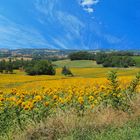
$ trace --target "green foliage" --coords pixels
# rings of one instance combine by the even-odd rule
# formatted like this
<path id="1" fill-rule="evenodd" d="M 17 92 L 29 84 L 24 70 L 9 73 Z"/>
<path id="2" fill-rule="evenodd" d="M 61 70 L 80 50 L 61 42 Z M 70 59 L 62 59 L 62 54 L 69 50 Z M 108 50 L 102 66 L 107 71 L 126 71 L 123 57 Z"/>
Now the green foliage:
<path id="1" fill-rule="evenodd" d="M 55 70 L 52 64 L 51 63 L 51 62 L 43 60 L 38 61 L 36 63 L 36 60 L 34 64 L 34 62 L 29 64 L 28 67 L 25 68 L 25 72 L 29 75 L 55 75 Z"/>
<path id="2" fill-rule="evenodd" d="M 139 85 L 140 81 L 140 71 L 138 74 L 137 72 L 136 78 L 133 80 L 132 81 L 130 84 L 129 88 L 128 88 L 131 93 L 136 92 L 137 86 Z"/>
<path id="3" fill-rule="evenodd" d="M 98 65 L 99 64 L 103 64 L 104 67 L 122 67 L 126 68 L 131 66 L 135 66 L 136 64 L 135 60 L 131 57 L 129 56 L 122 56 L 112 55 L 115 53 L 106 54 L 108 53 L 97 53 L 95 58 Z"/>
<path id="4" fill-rule="evenodd" d="M 68 58 L 69 57 L 71 60 L 94 60 L 95 59 L 95 55 L 92 53 L 91 53 L 84 51 L 78 51 L 80 52 L 76 52 L 69 54 Z"/>
<path id="5" fill-rule="evenodd" d="M 13 72 L 13 64 L 10 58 L 9 61 L 6 62 L 5 60 L 0 61 L 0 73 L 3 73 L 5 70 L 5 73 L 9 73 L 12 74 Z"/>
<path id="6" fill-rule="evenodd" d="M 3 72 L 12 74 L 14 69 L 18 69 L 22 68 L 22 69 L 29 64 L 29 61 L 26 61 L 21 58 L 21 60 L 12 60 L 10 57 L 8 61 L 7 61 L 3 59 L 4 60 L 0 61 L 0 73 L 4 73 Z"/>
<path id="7" fill-rule="evenodd" d="M 108 75 L 109 86 L 110 92 L 109 94 L 110 98 L 109 98 L 105 101 L 106 105 L 110 105 L 114 108 L 123 110 L 124 111 L 129 111 L 131 110 L 130 105 L 131 102 L 134 97 L 135 97 L 137 88 L 140 82 L 140 71 L 136 76 L 136 77 L 130 84 L 126 89 L 122 89 L 119 87 L 119 83 L 117 75 L 118 74 L 114 71 L 110 71 Z"/>
<path id="8" fill-rule="evenodd" d="M 0 62 L 0 73 L 3 73 L 5 69 L 5 61 L 4 60 Z"/>
<path id="9" fill-rule="evenodd" d="M 103 128 L 101 127 L 92 129 L 94 128 L 90 127 L 85 129 L 86 128 L 78 128 L 73 131 L 75 132 L 72 132 L 70 136 L 65 139 L 68 140 L 72 140 L 70 139 L 75 140 L 139 140 L 140 138 L 139 131 L 140 133 L 140 120 L 139 118 L 134 120 L 129 121 L 123 125 L 121 126 L 114 126 L 113 124 L 109 126 Z"/>
<path id="10" fill-rule="evenodd" d="M 11 130 L 11 126 L 13 126 L 13 115 L 12 117 L 13 112 L 7 108 L 5 108 L 5 109 L 0 111 L 1 120 L 0 123 L 0 135 L 2 135 L 6 134 Z"/>
<path id="11" fill-rule="evenodd" d="M 117 93 L 120 91 L 118 89 L 119 85 L 117 77 L 117 72 L 115 71 L 110 71 L 108 75 L 108 80 L 110 81 L 109 85 L 110 84 L 109 86 L 111 87 L 113 93 Z"/>
<path id="12" fill-rule="evenodd" d="M 13 72 L 13 65 L 11 59 L 9 59 L 9 60 L 5 65 L 5 72 L 8 73 L 12 74 Z"/>
<path id="13" fill-rule="evenodd" d="M 71 73 L 70 69 L 65 66 L 62 68 L 62 72 L 61 73 L 66 76 L 73 76 L 72 71 Z"/>
<path id="14" fill-rule="evenodd" d="M 107 56 L 107 54 L 103 53 L 97 53 L 95 57 L 95 59 L 98 65 L 99 64 L 103 64 Z"/>
<path id="15" fill-rule="evenodd" d="M 114 108 L 117 108 L 118 109 L 123 106 L 122 103 L 122 98 L 120 98 L 121 89 L 119 87 L 119 83 L 117 77 L 117 72 L 115 71 L 110 71 L 108 75 L 109 87 L 110 90 L 109 97 L 107 100 L 106 104 L 109 105 L 110 105 Z"/>
<path id="16" fill-rule="evenodd" d="M 134 56 L 132 57 L 136 63 L 136 66 L 139 67 L 140 67 L 140 56 Z"/>

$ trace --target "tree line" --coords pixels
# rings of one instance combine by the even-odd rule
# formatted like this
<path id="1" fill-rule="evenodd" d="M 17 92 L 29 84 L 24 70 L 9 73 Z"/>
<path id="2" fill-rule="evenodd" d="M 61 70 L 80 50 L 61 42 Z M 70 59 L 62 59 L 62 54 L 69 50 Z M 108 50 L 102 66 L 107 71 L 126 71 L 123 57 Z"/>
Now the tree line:
<path id="1" fill-rule="evenodd" d="M 0 62 L 0 73 L 11 73 L 9 74 L 13 73 L 13 64 L 10 58 L 8 61 L 3 60 L 1 61 Z"/>
<path id="2" fill-rule="evenodd" d="M 35 76 L 33 75 L 55 75 L 56 73 L 55 66 L 50 62 L 52 61 L 44 60 L 22 60 L 24 59 L 12 61 L 12 60 L 10 57 L 7 61 L 5 60 L 0 61 L 0 73 L 11 74 L 13 74 L 14 70 L 19 70 L 19 69 L 24 71 L 28 74 L 27 75 Z M 61 74 L 65 76 L 74 76 L 70 69 L 67 67 L 66 66 L 62 67 L 62 69 Z"/>
<path id="3" fill-rule="evenodd" d="M 101 64 L 105 67 L 121 67 L 126 68 L 131 67 L 136 65 L 136 63 L 132 57 L 128 56 L 119 56 L 112 54 L 101 53 L 97 53 L 95 59 L 97 63 L 97 64 Z"/>
<path id="4" fill-rule="evenodd" d="M 136 62 L 131 58 L 132 54 L 128 52 L 113 52 L 109 53 L 101 52 L 97 53 L 84 51 L 82 51 L 78 52 L 70 53 L 68 57 L 73 61 L 74 60 L 93 60 L 97 62 L 97 64 L 101 64 L 105 67 L 122 67 L 126 68 L 128 67 L 135 66 Z M 19 69 L 24 71 L 29 75 L 55 75 L 56 71 L 55 72 L 55 67 L 51 62 L 53 61 L 47 60 L 40 60 L 36 59 L 30 60 L 25 60 L 22 58 L 19 60 L 14 60 L 10 58 L 6 60 L 4 60 L 4 59 L 0 61 L 0 73 L 7 73 L 12 74 L 13 72 L 13 70 L 19 70 Z M 62 74 L 65 75 L 69 75 L 73 76 L 72 72 L 66 67 L 63 67 L 62 70 Z"/>
<path id="5" fill-rule="evenodd" d="M 0 73 L 12 74 L 14 70 L 19 70 L 19 69 L 24 71 L 29 75 L 43 75 L 41 74 L 48 75 L 54 75 L 55 73 L 55 69 L 51 62 L 47 60 L 22 60 L 24 59 L 12 61 L 12 60 L 10 57 L 7 61 L 5 60 L 0 61 Z"/>
<path id="6" fill-rule="evenodd" d="M 68 59 L 69 57 L 72 61 L 75 60 L 94 60 L 95 59 L 95 55 L 96 54 L 85 51 L 78 51 L 80 52 L 76 52 L 69 54 Z"/>
<path id="7" fill-rule="evenodd" d="M 52 61 L 43 60 L 39 60 L 37 61 L 31 61 L 30 64 L 25 67 L 25 72 L 29 75 L 55 75 L 56 71 L 55 72 L 55 68 L 51 62 Z"/>
<path id="8" fill-rule="evenodd" d="M 127 68 L 128 67 L 135 66 L 136 62 L 135 61 L 131 56 L 133 56 L 133 53 L 129 52 L 110 52 L 108 53 L 104 52 L 100 52 L 96 53 L 84 51 L 79 51 L 81 52 L 75 52 L 70 54 L 68 57 L 69 58 L 73 61 L 74 60 L 93 60 L 97 62 L 97 64 L 101 64 L 105 67 L 123 67 Z"/>

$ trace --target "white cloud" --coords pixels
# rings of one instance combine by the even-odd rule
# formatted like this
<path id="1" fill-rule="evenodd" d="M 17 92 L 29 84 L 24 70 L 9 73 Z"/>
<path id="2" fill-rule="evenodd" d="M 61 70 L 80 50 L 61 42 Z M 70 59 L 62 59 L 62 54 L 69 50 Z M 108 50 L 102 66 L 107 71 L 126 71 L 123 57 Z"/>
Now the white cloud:
<path id="1" fill-rule="evenodd" d="M 99 0 L 82 0 L 81 3 L 80 3 L 84 10 L 88 12 L 89 13 L 95 12 L 94 11 L 93 6 L 99 3 Z"/>
<path id="2" fill-rule="evenodd" d="M 53 22 L 55 18 L 56 4 L 58 7 L 59 3 L 58 0 L 35 0 L 35 1 L 34 5 L 37 11 L 42 14 L 42 16 L 39 14 L 39 20 L 43 21 L 42 20 L 42 19 L 47 21 L 52 22 Z M 41 20 L 40 17 L 42 17 L 42 18 Z"/>
<path id="3" fill-rule="evenodd" d="M 12 21 L 1 15 L 0 16 L 0 47 L 3 48 L 22 48 L 39 47 L 46 47 L 53 48 L 41 34 L 36 30 L 30 27 L 29 28 L 22 25 L 17 24 Z"/>
<path id="4" fill-rule="evenodd" d="M 80 20 L 79 17 L 78 17 L 73 14 L 69 13 L 65 11 L 62 11 L 62 7 L 61 7 L 63 3 L 60 3 L 63 1 L 57 0 L 36 0 L 35 7 L 38 12 L 39 12 L 39 16 L 38 21 L 40 21 L 40 23 L 45 25 L 46 26 L 49 24 L 54 25 L 52 33 L 56 27 L 55 31 L 56 29 L 59 33 L 51 37 L 53 43 L 55 43 L 55 45 L 59 46 L 64 49 L 74 47 L 74 46 L 77 47 L 79 46 L 75 46 L 75 42 L 74 42 L 76 39 L 79 40 L 83 37 L 81 37 L 81 32 L 85 27 L 85 23 Z M 85 46 L 81 43 L 82 44 L 81 47 L 83 47 Z M 42 17 L 41 19 L 39 18 Z M 62 37 L 59 37 L 60 36 Z"/>
<path id="5" fill-rule="evenodd" d="M 82 6 L 91 6 L 96 4 L 100 1 L 98 0 L 83 0 L 81 3 Z"/>
<path id="6" fill-rule="evenodd" d="M 35 7 L 40 14 L 38 20 L 40 23 L 45 24 L 45 21 L 47 25 L 49 21 L 51 24 L 56 23 L 57 23 L 58 27 L 59 25 L 63 26 L 63 29 L 66 30 L 73 32 L 73 34 L 77 35 L 79 33 L 76 33 L 79 29 L 84 27 L 84 23 L 76 16 L 72 14 L 67 12 L 61 11 L 61 4 L 60 0 L 36 0 L 35 5 Z M 91 10 L 90 8 L 89 10 Z"/>
<path id="7" fill-rule="evenodd" d="M 58 22 L 59 23 L 60 23 L 63 28 L 63 31 L 64 29 L 66 33 L 67 32 L 71 33 L 72 36 L 77 37 L 79 38 L 80 36 L 80 31 L 83 30 L 81 29 L 85 27 L 84 23 L 77 18 L 76 16 L 69 14 L 65 12 L 60 12 L 60 11 L 56 13 L 57 17 L 56 15 L 57 18 L 56 18 Z"/>

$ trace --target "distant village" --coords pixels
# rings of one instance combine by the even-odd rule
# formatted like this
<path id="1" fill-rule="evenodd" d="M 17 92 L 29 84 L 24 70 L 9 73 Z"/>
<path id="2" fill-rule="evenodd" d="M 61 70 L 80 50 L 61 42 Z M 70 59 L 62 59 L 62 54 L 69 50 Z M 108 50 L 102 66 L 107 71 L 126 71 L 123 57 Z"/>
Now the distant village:
<path id="1" fill-rule="evenodd" d="M 80 50 L 59 50 L 43 49 L 12 49 L 14 50 L 6 49 L 0 49 L 0 59 L 5 58 L 18 58 L 16 59 L 20 58 L 29 59 L 29 60 L 35 58 L 43 57 L 44 58 L 54 58 L 63 59 L 67 58 L 70 53 L 75 52 Z M 91 52 L 95 54 L 99 52 L 104 52 L 108 53 L 112 52 L 116 52 L 116 50 L 88 50 L 88 52 Z M 128 51 L 131 52 L 133 56 L 140 56 L 140 51 Z"/>

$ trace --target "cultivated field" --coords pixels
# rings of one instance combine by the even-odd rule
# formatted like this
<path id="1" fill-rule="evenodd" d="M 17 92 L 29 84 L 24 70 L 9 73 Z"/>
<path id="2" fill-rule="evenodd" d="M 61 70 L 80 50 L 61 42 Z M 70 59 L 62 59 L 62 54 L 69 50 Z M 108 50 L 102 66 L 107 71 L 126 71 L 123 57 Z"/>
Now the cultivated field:
<path id="1" fill-rule="evenodd" d="M 14 71 L 14 74 L 0 74 L 0 113 L 1 117 L 0 126 L 0 139 L 20 139 L 39 139 L 43 138 L 52 140 L 59 139 L 64 139 L 68 140 L 75 139 L 85 139 L 92 140 L 93 138 L 98 140 L 102 137 L 107 139 L 112 137 L 117 140 L 116 137 L 123 138 L 128 136 L 125 132 L 131 124 L 127 123 L 133 119 L 137 119 L 140 110 L 136 108 L 133 111 L 133 107 L 140 107 L 137 103 L 139 100 L 134 103 L 133 100 L 137 99 L 136 97 L 140 91 L 139 81 L 140 79 L 140 74 L 135 78 L 140 69 L 138 68 L 129 68 L 125 69 L 96 67 L 95 61 L 76 61 L 68 64 L 71 68 L 74 77 L 69 77 L 61 75 L 61 66 L 65 65 L 65 61 L 62 62 L 64 63 L 56 62 L 57 67 L 55 76 L 29 76 L 20 71 Z M 139 126 L 132 128 L 133 129 L 138 129 L 133 137 L 138 138 L 137 133 Z M 115 72 L 110 72 L 110 73 L 107 79 L 108 71 L 116 71 L 118 75 L 118 79 Z M 121 128 L 122 124 L 126 124 L 127 127 Z M 110 134 L 114 129 L 115 133 Z M 122 137 L 119 135 L 121 130 Z M 130 133 L 132 131 L 126 131 Z M 111 131 L 108 129 L 111 128 Z M 132 124 L 136 122 L 132 122 Z"/>
<path id="2" fill-rule="evenodd" d="M 86 81 L 90 80 L 88 79 L 100 81 L 103 77 L 104 80 L 106 78 L 109 71 L 113 70 L 117 72 L 119 74 L 117 75 L 124 78 L 129 78 L 131 79 L 138 73 L 140 69 L 138 68 L 130 68 L 126 69 L 122 68 L 123 69 L 113 68 L 71 68 L 71 70 L 74 75 L 74 77 L 66 77 L 61 74 L 61 68 L 57 68 L 56 71 L 56 75 L 54 76 L 44 76 L 46 75 L 40 76 L 30 76 L 26 75 L 26 73 L 18 71 L 15 71 L 15 74 L 0 74 L 0 78 L 1 78 L 0 82 L 0 86 L 1 90 L 5 90 L 15 88 L 20 88 L 24 89 L 24 87 L 28 88 L 29 89 L 39 89 L 44 86 L 43 85 L 48 83 L 48 85 L 56 85 L 53 83 L 54 81 L 59 82 L 57 81 L 61 82 L 63 80 L 67 81 L 72 80 L 79 79 L 80 82 L 80 79 L 84 79 Z M 53 84 L 49 84 L 52 82 Z M 101 79 L 98 79 L 99 78 Z"/>

